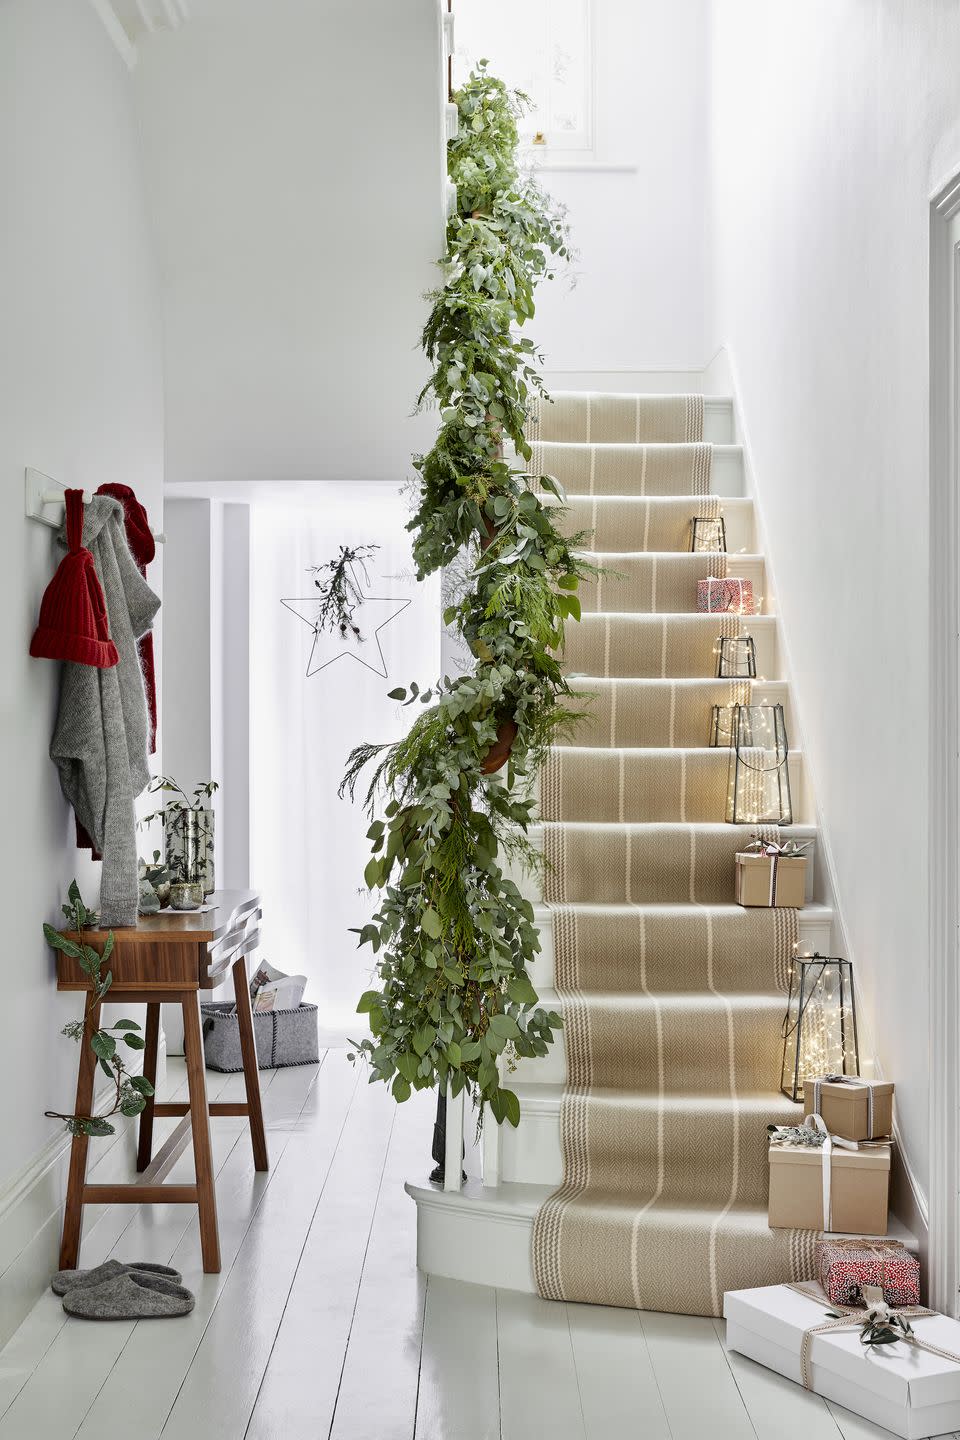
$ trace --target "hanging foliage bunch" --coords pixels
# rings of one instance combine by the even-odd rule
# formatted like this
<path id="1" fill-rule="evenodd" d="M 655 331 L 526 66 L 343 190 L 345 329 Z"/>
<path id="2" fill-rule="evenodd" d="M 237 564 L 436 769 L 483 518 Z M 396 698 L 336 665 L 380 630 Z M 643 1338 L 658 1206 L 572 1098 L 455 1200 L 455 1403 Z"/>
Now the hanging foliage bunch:
<path id="1" fill-rule="evenodd" d="M 358 1005 L 373 1033 L 357 1046 L 399 1102 L 415 1090 L 437 1085 L 490 1104 L 497 1121 L 519 1122 L 519 1101 L 500 1081 L 497 1058 L 510 1045 L 517 1056 L 544 1055 L 562 1018 L 540 1006 L 527 969 L 540 948 L 532 906 L 504 871 L 505 862 L 539 863 L 526 834 L 535 812 L 533 780 L 549 746 L 572 721 L 568 686 L 558 661 L 567 618 L 580 619 L 577 585 L 590 568 L 574 551 L 582 537 L 565 537 L 555 526 L 560 512 L 531 489 L 529 476 L 503 456 L 508 441 L 521 462 L 532 454 L 523 434 L 530 400 L 543 392 L 534 344 L 517 332 L 534 313 L 534 289 L 569 252 L 563 216 L 518 166 L 518 122 L 525 100 L 487 72 L 483 61 L 454 96 L 461 124 L 448 146 L 448 170 L 457 189 L 458 207 L 448 224 L 443 284 L 433 294 L 422 342 L 433 373 L 419 400 L 436 399 L 442 421 L 434 447 L 418 460 L 418 504 L 410 525 L 418 579 L 465 560 L 465 581 L 443 616 L 475 658 L 472 670 L 420 691 L 416 683 L 389 693 L 406 705 L 424 705 L 405 738 L 393 746 L 359 745 L 351 754 L 343 786 L 352 796 L 363 768 L 376 762 L 366 800 L 372 816 L 384 793 L 388 803 L 368 831 L 373 853 L 365 872 L 366 884 L 384 890 L 377 914 L 358 934 L 377 954 L 378 988 L 365 992 Z M 541 489 L 562 505 L 563 491 L 550 477 L 539 477 Z M 505 782 L 492 774 L 506 763 Z"/>

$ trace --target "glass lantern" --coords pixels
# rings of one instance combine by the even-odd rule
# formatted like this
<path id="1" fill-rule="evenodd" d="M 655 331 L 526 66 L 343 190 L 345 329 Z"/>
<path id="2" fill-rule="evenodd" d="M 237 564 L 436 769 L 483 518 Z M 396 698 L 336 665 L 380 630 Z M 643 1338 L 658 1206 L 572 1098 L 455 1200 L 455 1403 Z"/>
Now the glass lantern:
<path id="1" fill-rule="evenodd" d="M 787 1007 L 782 1026 L 783 1048 L 780 1090 L 795 1103 L 802 1098 L 805 1082 L 829 1075 L 859 1075 L 859 1056 L 855 1000 L 851 961 L 836 957 L 823 957 L 816 951 L 813 956 L 796 956 L 792 962 Z"/>
<path id="2" fill-rule="evenodd" d="M 712 712 L 709 745 L 713 748 L 729 748 L 733 743 L 733 716 L 736 705 L 713 705 Z"/>
<path id="3" fill-rule="evenodd" d="M 737 704 L 732 707 L 731 727 L 732 732 L 726 818 L 728 823 L 790 825 L 793 819 L 788 759 L 789 751 L 782 704 Z"/>
<path id="4" fill-rule="evenodd" d="M 691 552 L 725 553 L 727 549 L 725 527 L 725 523 L 723 517 L 711 518 L 696 517 L 691 520 Z"/>
<path id="5" fill-rule="evenodd" d="M 717 639 L 717 678 L 746 679 L 756 678 L 756 649 L 753 637 L 748 635 L 735 637 L 722 636 Z"/>

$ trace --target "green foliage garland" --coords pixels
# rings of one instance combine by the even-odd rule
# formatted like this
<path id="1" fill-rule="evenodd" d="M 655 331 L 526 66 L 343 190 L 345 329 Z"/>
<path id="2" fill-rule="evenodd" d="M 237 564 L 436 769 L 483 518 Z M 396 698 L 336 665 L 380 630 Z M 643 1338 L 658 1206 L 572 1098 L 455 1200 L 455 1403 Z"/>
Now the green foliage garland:
<path id="1" fill-rule="evenodd" d="M 564 219 L 534 182 L 519 172 L 517 122 L 525 97 L 512 93 L 481 64 L 455 95 L 461 125 L 448 147 L 448 171 L 457 188 L 458 206 L 448 225 L 443 285 L 434 292 L 421 343 L 434 371 L 419 400 L 436 399 L 442 420 L 435 446 L 415 462 L 420 476 L 418 505 L 410 525 L 418 578 L 467 559 L 467 581 L 445 614 L 477 661 L 475 670 L 421 692 L 415 683 L 390 697 L 425 707 L 404 739 L 392 746 L 360 745 L 351 754 L 343 787 L 352 797 L 362 769 L 376 761 L 366 801 L 371 814 L 382 791 L 389 801 L 368 831 L 373 853 L 365 871 L 366 884 L 384 891 L 374 920 L 358 933 L 377 955 L 378 988 L 365 992 L 357 1008 L 368 1015 L 372 1035 L 357 1046 L 399 1102 L 414 1090 L 440 1085 L 489 1103 L 497 1120 L 519 1123 L 518 1097 L 500 1084 L 497 1059 L 508 1046 L 516 1056 L 544 1055 L 562 1018 L 541 1008 L 527 969 L 540 948 L 532 907 L 503 869 L 503 861 L 538 862 L 526 833 L 535 811 L 534 779 L 548 747 L 575 718 L 566 701 L 571 694 L 557 659 L 567 618 L 579 619 L 578 580 L 590 570 L 554 523 L 557 512 L 528 487 L 529 477 L 503 459 L 506 440 L 524 460 L 532 454 L 523 433 L 530 397 L 543 392 L 534 344 L 516 331 L 534 312 L 534 289 L 568 253 Z M 510 750 L 505 784 L 488 773 L 497 738 L 502 751 Z M 540 476 L 542 489 L 563 500 L 556 482 Z"/>

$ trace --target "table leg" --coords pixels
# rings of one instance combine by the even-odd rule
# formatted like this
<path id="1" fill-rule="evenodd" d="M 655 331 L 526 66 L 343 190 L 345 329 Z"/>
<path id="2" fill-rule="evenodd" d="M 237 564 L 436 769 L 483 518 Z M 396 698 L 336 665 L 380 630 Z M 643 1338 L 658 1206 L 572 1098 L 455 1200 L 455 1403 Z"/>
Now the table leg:
<path id="1" fill-rule="evenodd" d="M 249 1125 L 256 1171 L 268 1171 L 269 1162 L 262 1111 L 258 1066 L 251 1008 L 249 985 L 245 957 L 241 956 L 233 965 L 233 974 L 248 1110 Z"/>
<path id="2" fill-rule="evenodd" d="M 205 1273 L 219 1273 L 221 1266 L 217 1214 L 202 1038 L 198 997 L 195 991 L 183 996 L 184 1044 L 187 1070 L 198 1201 L 203 1268 Z"/>
<path id="3" fill-rule="evenodd" d="M 143 1071 L 145 1077 L 155 1087 L 157 1075 L 160 1017 L 160 1005 L 156 1002 L 149 1002 L 147 1006 Z M 147 1097 L 145 1108 L 140 1114 L 137 1162 L 137 1172 L 143 1172 L 151 1162 L 152 1154 L 155 1096 Z"/>
<path id="4" fill-rule="evenodd" d="M 59 1269 L 75 1269 L 78 1264 L 82 1226 L 83 1193 L 86 1177 L 88 1135 L 76 1135 L 72 1138 L 59 1263 Z M 75 1111 L 77 1115 L 89 1116 L 92 1110 L 96 1060 L 90 1041 L 99 1027 L 101 1005 L 96 1003 L 89 1011 L 80 1045 Z"/>

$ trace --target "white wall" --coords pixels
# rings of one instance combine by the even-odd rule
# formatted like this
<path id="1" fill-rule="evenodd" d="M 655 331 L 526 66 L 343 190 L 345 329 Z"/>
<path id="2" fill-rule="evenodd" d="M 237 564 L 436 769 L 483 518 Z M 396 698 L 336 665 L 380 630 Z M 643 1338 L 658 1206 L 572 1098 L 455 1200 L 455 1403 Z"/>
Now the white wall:
<path id="1" fill-rule="evenodd" d="M 0 1089 L 6 1097 L 0 1188 L 58 1131 L 58 1122 L 43 1119 L 45 1108 L 70 1109 L 76 1080 L 77 1049 L 57 1032 L 78 1010 L 78 999 L 56 994 L 54 958 L 42 939 L 41 922 L 57 920 L 68 884 L 76 874 L 89 902 L 96 901 L 99 868 L 75 850 L 72 819 L 46 751 L 55 715 L 58 666 L 27 656 L 42 592 L 57 562 L 51 530 L 23 518 L 23 468 L 30 464 L 69 484 L 92 488 L 105 481 L 131 483 L 159 524 L 162 504 L 162 414 L 158 288 L 148 237 L 128 73 L 90 7 L 75 0 L 6 0 L 0 7 L 0 315 L 0 515 L 7 540 L 0 617 L 0 653 L 3 657 L 2 747 L 5 758 L 2 866 L 8 958 L 4 1033 L 0 1051 Z M 150 568 L 150 583 L 159 589 L 160 563 Z"/>
<path id="2" fill-rule="evenodd" d="M 906 1155 L 923 1189 L 929 1170 L 927 1102 L 927 785 L 927 706 L 929 197 L 960 163 L 960 17 L 954 5 L 897 0 L 871 4 L 814 0 L 801 7 L 745 0 L 714 6 L 712 145 L 713 343 L 728 345 L 739 385 L 807 748 L 835 866 L 846 931 L 885 1075 L 895 1080 Z"/>
<path id="3" fill-rule="evenodd" d="M 323 0 L 192 0 L 190 23 L 176 33 L 155 35 L 144 48 L 136 79 L 164 283 L 168 482 L 380 478 L 405 474 L 410 453 L 429 443 L 431 417 L 409 418 L 425 372 L 416 344 L 424 312 L 422 293 L 436 280 L 433 262 L 443 251 L 439 0 Z"/>
<path id="4" fill-rule="evenodd" d="M 437 680 L 440 667 L 439 576 L 418 584 L 412 569 L 407 506 L 394 485 L 305 486 L 301 496 L 260 500 L 251 507 L 250 588 L 251 878 L 264 900 L 262 957 L 286 972 L 308 975 L 307 999 L 319 1004 L 321 1027 L 338 1035 L 365 1033 L 354 1008 L 361 992 L 370 987 L 374 953 L 349 932 L 368 922 L 377 901 L 364 887 L 363 872 L 370 855 L 363 801 L 370 775 L 359 785 L 356 804 L 337 798 L 349 751 L 360 742 L 388 743 L 405 735 L 420 706 L 403 709 L 386 692 L 415 679 L 423 691 Z M 280 603 L 282 598 L 310 597 L 315 591 L 309 568 L 335 558 L 341 545 L 379 545 L 369 564 L 369 583 L 356 571 L 363 593 L 412 602 L 380 634 L 387 679 L 348 655 L 307 677 L 313 634 L 305 622 Z M 356 613 L 365 640 L 356 652 L 373 667 L 379 663 L 373 631 L 389 610 Z"/>
<path id="5" fill-rule="evenodd" d="M 704 191 L 707 185 L 708 28 L 709 0 L 593 0 L 596 59 L 596 161 L 634 167 L 624 171 L 597 170 L 543 171 L 542 182 L 567 207 L 579 261 L 573 268 L 575 288 L 561 279 L 541 288 L 537 314 L 527 329 L 545 352 L 547 370 L 698 369 L 705 363 Z"/>

